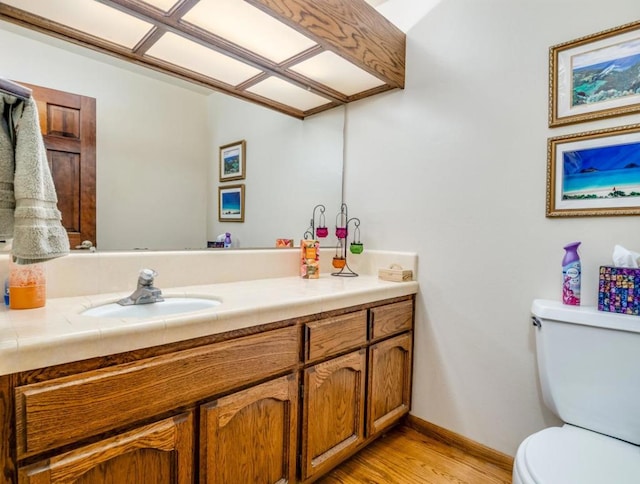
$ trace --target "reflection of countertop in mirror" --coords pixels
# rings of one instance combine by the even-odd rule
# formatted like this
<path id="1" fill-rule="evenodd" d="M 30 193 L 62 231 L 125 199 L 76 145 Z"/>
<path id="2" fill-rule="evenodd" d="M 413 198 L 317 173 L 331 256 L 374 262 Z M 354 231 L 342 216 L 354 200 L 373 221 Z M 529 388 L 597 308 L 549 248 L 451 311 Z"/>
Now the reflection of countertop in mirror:
<path id="1" fill-rule="evenodd" d="M 220 306 L 194 312 L 146 319 L 122 318 L 97 318 L 79 315 L 86 308 L 115 301 L 128 294 L 128 290 L 98 294 L 48 298 L 46 307 L 27 310 L 0 310 L 0 375 L 184 340 L 283 320 L 416 293 L 419 285 L 415 281 L 400 283 L 379 280 L 376 275 L 362 274 L 358 277 L 333 277 L 326 270 L 319 279 L 303 279 L 297 276 L 264 278 L 242 281 L 224 281 L 207 284 L 162 288 L 166 297 L 194 296 L 215 298 L 223 301 Z M 382 258 L 361 258 L 361 265 L 375 265 L 394 254 L 381 252 Z M 283 252 L 273 251 L 272 257 L 297 259 L 297 251 L 291 251 L 285 256 Z M 128 262 L 139 266 L 142 262 L 134 258 Z M 68 260 L 66 264 L 78 264 L 78 261 Z M 405 260 L 416 256 L 404 254 Z M 264 254 L 263 258 L 268 261 L 270 254 Z"/>

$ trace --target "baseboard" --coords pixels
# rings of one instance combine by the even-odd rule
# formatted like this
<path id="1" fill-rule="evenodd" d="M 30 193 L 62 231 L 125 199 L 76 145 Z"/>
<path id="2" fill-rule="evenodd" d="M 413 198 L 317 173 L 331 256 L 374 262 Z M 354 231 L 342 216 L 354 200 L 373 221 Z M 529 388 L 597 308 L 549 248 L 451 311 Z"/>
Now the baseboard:
<path id="1" fill-rule="evenodd" d="M 447 444 L 460 449 L 468 454 L 483 460 L 511 473 L 513 466 L 513 459 L 512 457 L 470 439 L 454 432 L 421 419 L 411 414 L 406 418 L 406 425 L 427 436 L 441 441 Z"/>

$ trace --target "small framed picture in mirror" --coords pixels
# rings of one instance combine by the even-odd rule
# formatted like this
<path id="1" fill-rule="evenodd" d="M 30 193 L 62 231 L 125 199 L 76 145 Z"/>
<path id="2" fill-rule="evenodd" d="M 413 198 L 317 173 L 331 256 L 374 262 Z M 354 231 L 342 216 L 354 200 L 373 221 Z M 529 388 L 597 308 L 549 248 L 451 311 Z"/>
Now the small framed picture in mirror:
<path id="1" fill-rule="evenodd" d="M 245 188 L 244 184 L 223 186 L 218 187 L 219 195 L 219 222 L 244 222 Z"/>
<path id="2" fill-rule="evenodd" d="M 219 149 L 219 164 L 220 172 L 219 181 L 221 182 L 245 179 L 246 145 L 245 139 L 244 140 L 221 146 Z"/>

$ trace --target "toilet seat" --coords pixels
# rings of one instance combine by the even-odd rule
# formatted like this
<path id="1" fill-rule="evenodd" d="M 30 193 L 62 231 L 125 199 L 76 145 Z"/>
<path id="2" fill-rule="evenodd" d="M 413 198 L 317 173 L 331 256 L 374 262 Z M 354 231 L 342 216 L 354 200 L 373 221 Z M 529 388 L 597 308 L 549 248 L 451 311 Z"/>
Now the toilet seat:
<path id="1" fill-rule="evenodd" d="M 530 436 L 522 442 L 516 455 L 513 477 L 514 484 L 568 484 L 572 483 L 589 484 L 615 483 L 620 484 L 637 484 L 640 480 L 640 447 L 588 430 L 566 424 L 562 427 L 548 428 Z"/>

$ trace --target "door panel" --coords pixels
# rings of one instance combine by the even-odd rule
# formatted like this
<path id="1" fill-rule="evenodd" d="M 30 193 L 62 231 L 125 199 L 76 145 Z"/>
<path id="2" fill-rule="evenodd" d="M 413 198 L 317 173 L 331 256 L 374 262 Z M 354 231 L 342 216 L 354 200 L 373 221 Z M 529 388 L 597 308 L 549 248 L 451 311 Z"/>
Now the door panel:
<path id="1" fill-rule="evenodd" d="M 62 223 L 69 235 L 70 245 L 72 249 L 85 240 L 90 240 L 95 247 L 97 243 L 96 238 L 96 99 L 30 84 L 20 83 L 32 89 L 38 108 L 40 124 L 52 176 L 58 197 L 58 208 L 62 214 Z"/>

